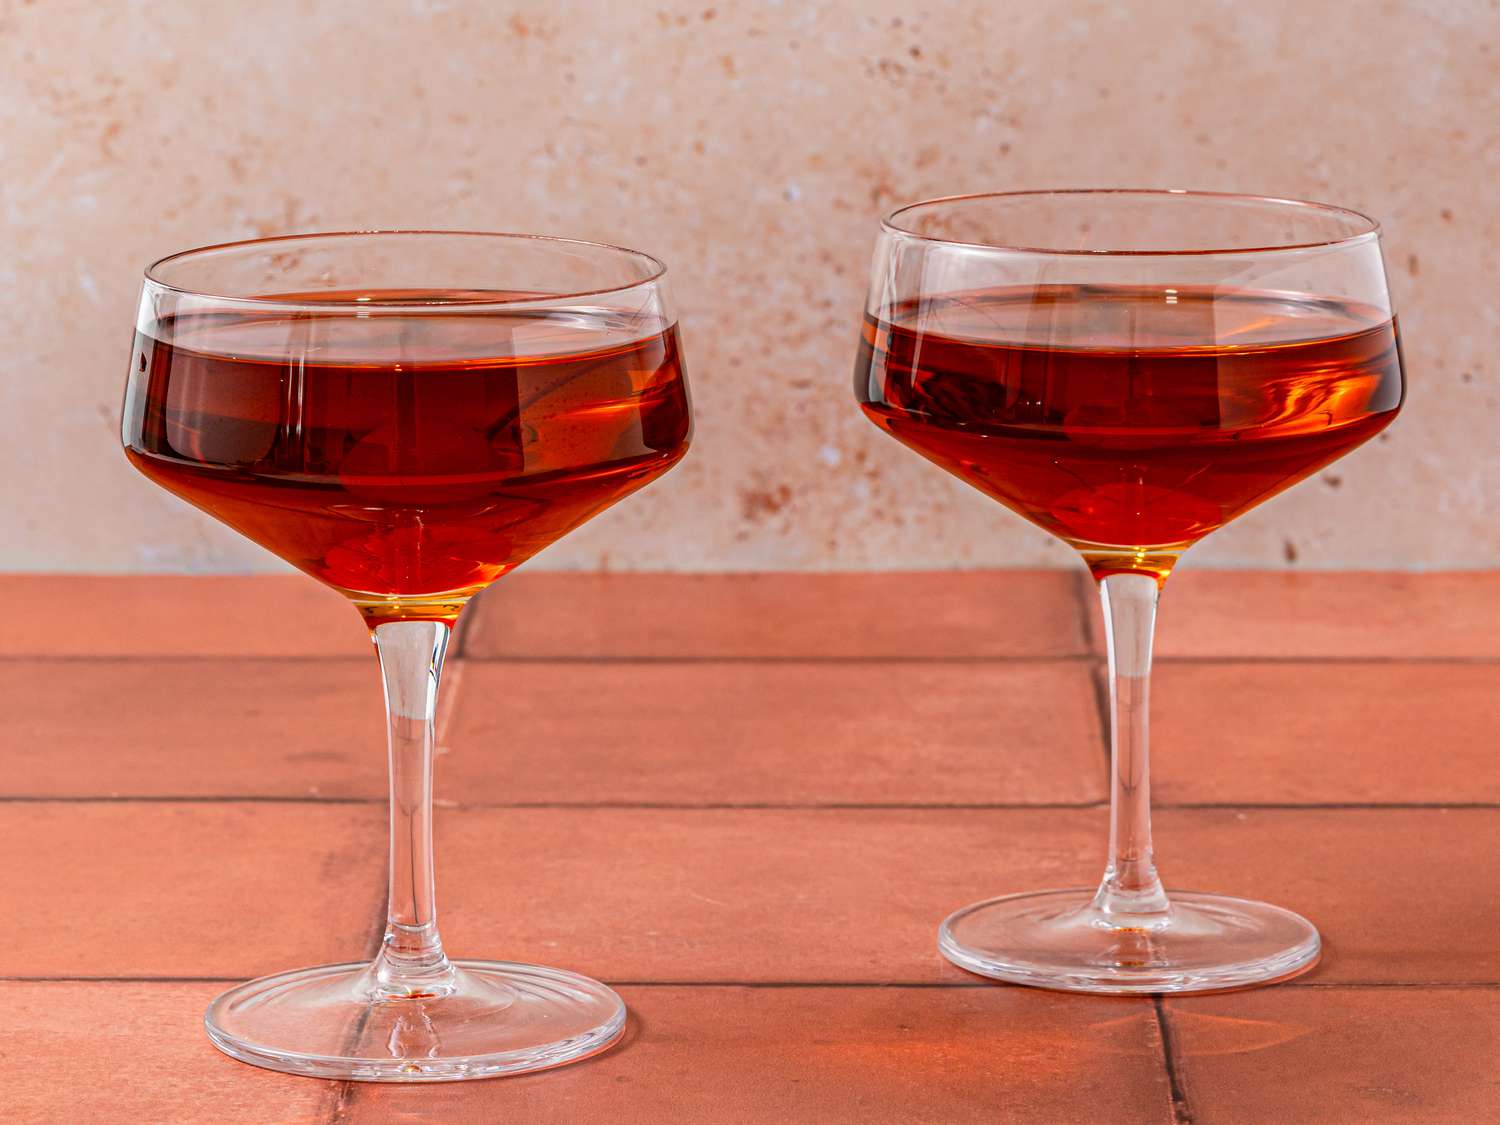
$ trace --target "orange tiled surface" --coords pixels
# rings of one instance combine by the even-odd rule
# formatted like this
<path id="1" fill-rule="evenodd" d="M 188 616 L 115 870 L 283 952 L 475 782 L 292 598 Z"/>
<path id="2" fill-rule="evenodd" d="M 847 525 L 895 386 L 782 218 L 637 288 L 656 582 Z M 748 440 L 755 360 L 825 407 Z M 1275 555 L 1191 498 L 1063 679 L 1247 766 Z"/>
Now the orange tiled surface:
<path id="1" fill-rule="evenodd" d="M 1482 1121 L 1500 1114 L 1492 1064 L 1500 1018 L 1500 897 L 1489 874 L 1499 849 L 1500 581 L 1495 576 L 1184 573 L 1165 599 L 1155 709 L 1158 846 L 1170 883 L 1272 898 L 1318 921 L 1329 950 L 1314 974 L 1274 990 L 1153 1003 L 1042 994 L 977 982 L 936 957 L 932 930 L 945 911 L 981 896 L 1094 879 L 1105 829 L 1106 757 L 1097 700 L 1098 632 L 1086 586 L 1071 574 L 631 576 L 516 575 L 476 606 L 449 670 L 438 766 L 440 879 L 445 935 L 455 952 L 558 962 L 620 984 L 635 1018 L 624 1048 L 541 1077 L 417 1089 L 348 1087 L 260 1072 L 216 1055 L 201 1034 L 201 1008 L 225 980 L 368 953 L 381 921 L 385 843 L 379 684 L 357 619 L 307 579 L 14 578 L 0 666 L 11 719 L 0 768 L 0 845 L 26 925 L 10 927 L 0 953 L 0 1057 L 6 1063 L 7 1120 L 332 1121 L 1079 1122 Z"/>

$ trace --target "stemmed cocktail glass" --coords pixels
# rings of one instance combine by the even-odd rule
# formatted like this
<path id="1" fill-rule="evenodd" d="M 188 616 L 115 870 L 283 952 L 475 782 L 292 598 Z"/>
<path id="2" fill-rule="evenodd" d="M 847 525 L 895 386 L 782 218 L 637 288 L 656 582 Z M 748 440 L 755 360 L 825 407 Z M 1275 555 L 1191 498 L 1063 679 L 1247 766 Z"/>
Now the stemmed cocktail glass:
<path id="1" fill-rule="evenodd" d="M 1026 984 L 1089 992 L 1179 992 L 1244 986 L 1293 975 L 1316 962 L 1320 937 L 1306 919 L 1275 906 L 1212 894 L 1164 891 L 1154 864 L 1149 819 L 1147 700 L 1157 594 L 1183 551 L 1214 530 L 1368 440 L 1393 421 L 1404 395 L 1401 359 L 1375 223 L 1350 210 L 1289 200 L 1173 191 L 1055 191 L 957 197 L 908 206 L 885 220 L 876 252 L 854 388 L 867 416 L 896 439 L 1076 548 L 1100 585 L 1109 650 L 1113 792 L 1108 860 L 1100 887 L 1014 895 L 966 907 L 942 923 L 939 947 L 952 962 L 977 973 Z"/>
<path id="2" fill-rule="evenodd" d="M 236 1058 L 276 1069 L 346 1079 L 421 1081 L 482 1077 L 558 1065 L 603 1049 L 622 1033 L 625 1009 L 612 989 L 571 972 L 517 963 L 449 960 L 436 925 L 431 830 L 434 707 L 450 628 L 473 595 L 570 530 L 671 468 L 686 452 L 692 424 L 677 332 L 660 262 L 637 252 L 569 240 L 470 233 L 374 232 L 278 238 L 192 250 L 155 263 L 145 280 L 124 405 L 123 438 L 128 457 L 143 474 L 345 595 L 362 614 L 380 657 L 389 718 L 391 847 L 388 922 L 376 960 L 298 970 L 249 982 L 218 997 L 206 1016 L 212 1041 Z"/>

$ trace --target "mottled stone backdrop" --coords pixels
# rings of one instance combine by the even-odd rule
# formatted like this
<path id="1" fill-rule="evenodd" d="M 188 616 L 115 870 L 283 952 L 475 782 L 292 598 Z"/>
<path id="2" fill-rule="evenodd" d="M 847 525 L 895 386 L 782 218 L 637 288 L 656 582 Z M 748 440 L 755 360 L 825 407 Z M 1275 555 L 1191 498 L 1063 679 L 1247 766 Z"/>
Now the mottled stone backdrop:
<path id="1" fill-rule="evenodd" d="M 1492 0 L 1390 3 L 1090 0 L 845 0 L 833 3 L 619 0 L 496 2 L 0 0 L 0 510 L 4 568 L 112 571 L 264 569 L 277 563 L 134 475 L 118 451 L 117 416 L 140 267 L 165 252 L 209 242 L 282 232 L 396 226 L 531 230 L 627 243 L 658 253 L 672 265 L 698 412 L 698 442 L 681 468 L 541 556 L 533 566 L 694 569 L 939 567 L 1066 564 L 1066 549 L 891 442 L 860 417 L 849 392 L 852 353 L 875 217 L 898 202 L 941 193 L 1042 186 L 1180 186 L 1306 196 L 1349 204 L 1382 218 L 1411 377 L 1408 411 L 1384 439 L 1223 532 L 1189 556 L 1200 565 L 1466 567 L 1500 564 L 1500 364 L 1494 359 L 1500 304 L 1500 7 Z"/>

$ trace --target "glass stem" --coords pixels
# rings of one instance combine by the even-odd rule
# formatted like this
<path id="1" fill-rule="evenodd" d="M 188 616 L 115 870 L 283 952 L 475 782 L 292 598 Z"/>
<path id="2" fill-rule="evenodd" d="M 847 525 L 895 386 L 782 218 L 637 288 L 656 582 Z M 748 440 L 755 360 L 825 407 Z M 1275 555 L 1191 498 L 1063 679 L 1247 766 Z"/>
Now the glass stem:
<path id="1" fill-rule="evenodd" d="M 1108 865 L 1092 905 L 1121 927 L 1137 927 L 1165 921 L 1170 906 L 1155 867 L 1151 840 L 1148 740 L 1149 683 L 1156 611 L 1160 587 L 1155 575 L 1117 572 L 1099 582 L 1108 648 L 1111 713 L 1111 772 L 1113 777 Z"/>
<path id="2" fill-rule="evenodd" d="M 394 997 L 442 995 L 452 987 L 453 969 L 443 950 L 436 922 L 432 833 L 432 780 L 437 692 L 450 631 L 442 621 L 397 620 L 381 624 L 372 631 L 383 675 L 388 719 L 390 790 L 390 853 L 388 915 L 382 948 L 374 963 L 378 992 Z"/>

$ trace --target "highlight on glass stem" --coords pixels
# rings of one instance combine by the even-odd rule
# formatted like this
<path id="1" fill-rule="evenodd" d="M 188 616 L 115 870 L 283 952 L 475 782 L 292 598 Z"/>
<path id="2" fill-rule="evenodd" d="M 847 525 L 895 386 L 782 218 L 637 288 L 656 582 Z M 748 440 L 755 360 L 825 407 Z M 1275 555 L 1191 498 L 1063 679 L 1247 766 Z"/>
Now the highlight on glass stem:
<path id="1" fill-rule="evenodd" d="M 1107 865 L 1098 887 L 1011 895 L 959 909 L 942 924 L 938 940 L 944 957 L 975 973 L 1027 985 L 1097 993 L 1170 993 L 1243 987 L 1293 976 L 1317 962 L 1321 940 L 1311 922 L 1277 906 L 1217 894 L 1165 890 L 1152 854 L 1147 733 L 1152 644 L 1158 596 L 1182 553 L 1205 536 L 1374 437 L 1394 420 L 1405 395 L 1400 351 L 1375 222 L 1348 209 L 1291 200 L 1194 192 L 1100 190 L 1025 192 L 946 198 L 900 208 L 884 221 L 878 237 L 854 384 L 864 414 L 892 437 L 1076 549 L 1099 584 L 1108 649 L 1113 791 Z"/>
<path id="2" fill-rule="evenodd" d="M 125 454 L 144 475 L 347 597 L 370 628 L 383 677 L 390 726 L 390 882 L 387 926 L 374 961 L 320 966 L 254 980 L 220 995 L 207 1012 L 208 1034 L 221 1051 L 264 1067 L 321 1077 L 383 1081 L 437 1081 L 526 1072 L 580 1059 L 612 1045 L 624 1030 L 625 1008 L 612 989 L 573 972 L 512 962 L 449 959 L 438 932 L 432 842 L 434 715 L 450 629 L 472 596 L 568 532 L 669 470 L 687 452 L 692 424 L 678 333 L 661 262 L 639 252 L 569 240 L 483 233 L 371 232 L 278 238 L 197 249 L 159 261 L 146 273 L 122 416 Z"/>

